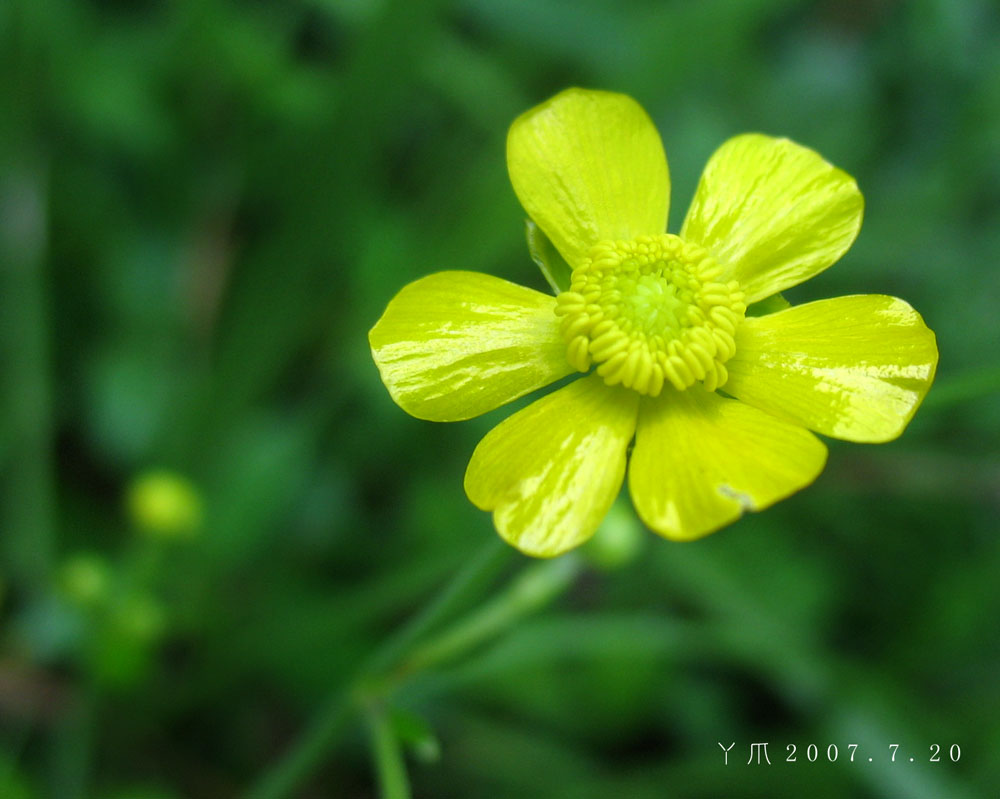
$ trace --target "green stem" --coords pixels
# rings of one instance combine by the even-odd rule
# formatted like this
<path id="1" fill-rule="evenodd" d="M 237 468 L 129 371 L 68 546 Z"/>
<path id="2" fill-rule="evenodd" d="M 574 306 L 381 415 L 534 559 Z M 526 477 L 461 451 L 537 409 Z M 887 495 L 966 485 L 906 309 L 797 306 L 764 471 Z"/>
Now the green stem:
<path id="1" fill-rule="evenodd" d="M 491 538 L 484 550 L 462 570 L 424 610 L 380 647 L 360 670 L 355 678 L 345 686 L 340 686 L 333 692 L 307 729 L 286 755 L 267 771 L 247 795 L 247 799 L 280 799 L 290 795 L 315 768 L 349 725 L 361 685 L 369 684 L 374 675 L 382 674 L 396 664 L 414 642 L 451 614 L 494 577 L 510 555 L 510 549 L 497 538 Z"/>
<path id="2" fill-rule="evenodd" d="M 942 408 L 960 404 L 964 402 L 1000 393 L 1000 366 L 990 366 L 939 379 L 928 395 L 924 403 L 925 407 L 934 408 Z"/>
<path id="3" fill-rule="evenodd" d="M 511 581 L 504 591 L 489 602 L 408 655 L 415 642 L 447 616 L 468 597 L 494 576 L 510 552 L 506 546 L 494 540 L 481 556 L 467 566 L 443 592 L 415 619 L 381 647 L 346 688 L 338 688 L 313 723 L 285 757 L 264 776 L 248 795 L 248 799 L 282 799 L 291 794 L 315 768 L 346 728 L 356 708 L 382 701 L 412 673 L 438 666 L 463 654 L 503 632 L 518 620 L 542 608 L 570 586 L 583 567 L 583 560 L 574 554 L 531 565 Z M 391 752 L 379 748 L 389 746 L 377 725 L 373 729 L 376 758 L 380 768 L 390 768 Z M 404 774 L 403 793 L 389 793 L 390 788 L 397 790 L 398 782 L 386 782 L 395 772 L 379 771 L 385 797 L 409 796 Z M 389 723 L 383 718 L 378 724 Z"/>
<path id="4" fill-rule="evenodd" d="M 51 755 L 50 781 L 51 795 L 66 799 L 82 799 L 88 795 L 92 769 L 92 755 L 98 730 L 99 690 L 91 678 L 85 679 L 55 734 Z"/>
<path id="5" fill-rule="evenodd" d="M 45 169 L 26 157 L 23 164 L 0 163 L 0 310 L 4 323 L 5 336 L 0 337 L 0 354 L 4 363 L 6 411 L 1 438 L 6 439 L 2 465 L 7 478 L 3 501 L 6 511 L 0 521 L 5 532 L 3 543 L 10 561 L 11 575 L 22 587 L 37 592 L 47 584 L 51 571 L 55 545 L 54 504 L 55 500 L 51 410 L 52 401 L 49 348 L 49 315 L 45 268 Z"/>
<path id="6" fill-rule="evenodd" d="M 452 614 L 487 584 L 493 580 L 511 556 L 512 550 L 498 537 L 491 537 L 480 553 L 461 570 L 434 600 L 396 634 L 388 639 L 367 663 L 364 673 L 371 674 L 383 672 L 396 664 L 413 644 Z"/>
<path id="7" fill-rule="evenodd" d="M 405 763 L 399 741 L 392 728 L 391 722 L 385 708 L 372 709 L 369 715 L 369 726 L 372 743 L 372 750 L 382 799 L 410 799 L 411 793 Z"/>
<path id="8" fill-rule="evenodd" d="M 532 565 L 512 581 L 505 591 L 465 619 L 422 646 L 403 662 L 394 677 L 397 681 L 414 672 L 427 670 L 465 653 L 507 629 L 520 619 L 542 608 L 567 589 L 582 568 L 583 561 L 576 555 L 570 554 L 557 559 Z"/>

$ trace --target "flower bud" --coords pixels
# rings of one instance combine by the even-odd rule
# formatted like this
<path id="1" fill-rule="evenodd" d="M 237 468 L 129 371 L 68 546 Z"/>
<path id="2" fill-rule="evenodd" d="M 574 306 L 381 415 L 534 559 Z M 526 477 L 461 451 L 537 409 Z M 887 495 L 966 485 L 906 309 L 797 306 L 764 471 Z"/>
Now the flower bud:
<path id="1" fill-rule="evenodd" d="M 146 534 L 156 538 L 170 539 L 194 537 L 200 528 L 202 520 L 202 504 L 200 495 L 194 485 L 180 474 L 166 470 L 155 470 L 145 472 L 135 479 L 129 488 L 127 496 L 127 506 L 130 518 L 137 528 Z"/>

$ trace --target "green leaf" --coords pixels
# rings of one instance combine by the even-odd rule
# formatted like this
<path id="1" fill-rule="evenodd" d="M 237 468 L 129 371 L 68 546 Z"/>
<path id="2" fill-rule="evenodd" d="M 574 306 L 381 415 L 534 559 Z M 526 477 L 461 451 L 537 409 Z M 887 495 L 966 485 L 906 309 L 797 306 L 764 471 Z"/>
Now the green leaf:
<path id="1" fill-rule="evenodd" d="M 530 256 L 556 294 L 569 289 L 572 269 L 559 253 L 543 231 L 530 218 L 525 220 L 527 242 Z"/>

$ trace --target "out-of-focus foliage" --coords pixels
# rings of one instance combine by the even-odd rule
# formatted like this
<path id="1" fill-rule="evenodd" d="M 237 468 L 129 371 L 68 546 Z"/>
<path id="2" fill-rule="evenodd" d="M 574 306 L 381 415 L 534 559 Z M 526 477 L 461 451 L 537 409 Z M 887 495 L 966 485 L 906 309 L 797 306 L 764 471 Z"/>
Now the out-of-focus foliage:
<path id="1" fill-rule="evenodd" d="M 297 0 L 293 2 L 12 0 L 0 4 L 0 459 L 1 475 L 0 795 L 7 797 L 237 797 L 283 752 L 333 687 L 494 535 L 488 519 L 463 498 L 462 471 L 477 439 L 508 410 L 456 426 L 416 422 L 390 403 L 371 362 L 365 334 L 393 293 L 410 280 L 440 269 L 478 269 L 545 290 L 524 243 L 524 221 L 504 173 L 504 134 L 515 115 L 570 83 L 629 92 L 649 110 L 665 140 L 674 186 L 671 229 L 676 231 L 705 159 L 728 135 L 749 130 L 791 136 L 856 176 L 868 203 L 861 238 L 840 264 L 786 296 L 793 302 L 848 293 L 896 293 L 915 305 L 939 336 L 939 382 L 903 439 L 880 447 L 832 446 L 829 468 L 810 490 L 696 544 L 674 545 L 646 534 L 640 553 L 605 557 L 619 568 L 589 571 L 560 602 L 457 665 L 417 677 L 398 696 L 399 711 L 429 726 L 441 757 L 409 762 L 417 796 L 970 797 L 990 795 L 1000 783 L 1000 537 L 1000 402 L 976 388 L 996 381 L 1000 276 L 1000 12 L 991 0 L 683 0 L 603 3 L 592 0 Z M 151 468 L 191 481 L 201 521 L 198 536 L 145 536 L 126 499 L 129 485 Z M 371 797 L 376 789 L 357 726 L 302 788 L 301 796 Z M 751 742 L 770 741 L 771 766 L 746 765 Z M 849 743 L 876 754 L 874 762 L 846 762 Z M 888 762 L 891 743 L 914 755 L 915 762 Z M 839 745 L 839 762 L 825 763 L 827 744 Z M 942 763 L 928 763 L 931 744 L 942 745 Z M 736 742 L 727 767 L 718 743 Z"/>

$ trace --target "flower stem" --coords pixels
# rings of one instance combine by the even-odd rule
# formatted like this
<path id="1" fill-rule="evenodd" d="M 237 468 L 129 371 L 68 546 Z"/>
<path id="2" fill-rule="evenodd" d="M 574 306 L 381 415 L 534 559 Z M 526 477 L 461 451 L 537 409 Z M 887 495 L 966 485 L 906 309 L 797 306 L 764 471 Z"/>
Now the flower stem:
<path id="1" fill-rule="evenodd" d="M 512 550 L 497 537 L 492 537 L 480 553 L 459 572 L 437 597 L 395 635 L 390 637 L 376 652 L 368 662 L 364 673 L 370 675 L 385 671 L 395 665 L 415 642 L 452 614 L 485 585 L 494 579 L 512 554 Z"/>
<path id="2" fill-rule="evenodd" d="M 500 633 L 521 618 L 543 607 L 568 588 L 582 567 L 582 560 L 573 553 L 557 559 L 531 565 L 513 580 L 506 590 L 462 621 L 420 647 L 401 663 L 396 678 L 400 679 L 411 673 L 435 667 L 468 651 Z"/>
<path id="3" fill-rule="evenodd" d="M 263 775 L 247 794 L 247 799 L 281 799 L 291 794 L 314 769 L 348 726 L 361 688 L 393 667 L 416 641 L 451 614 L 484 585 L 494 578 L 511 553 L 510 549 L 497 538 L 492 538 L 481 553 L 466 565 L 426 608 L 379 648 L 346 686 L 337 686 L 311 724 L 288 753 Z"/>
<path id="4" fill-rule="evenodd" d="M 0 524 L 4 530 L 2 545 L 9 580 L 36 594 L 50 581 L 55 549 L 55 487 L 53 449 L 50 320 L 46 258 L 46 169 L 26 152 L 12 162 L 0 161 L 0 316 L 4 321 L 0 344 L 0 358 L 4 365 L 4 432 L 6 436 L 4 458 L 8 479 L 2 490 Z"/>
<path id="5" fill-rule="evenodd" d="M 389 716 L 384 707 L 370 711 L 368 718 L 372 744 L 372 751 L 382 799 L 410 799 L 411 793 L 404 760 L 399 741 L 393 730 Z"/>
<path id="6" fill-rule="evenodd" d="M 938 408 L 949 407 L 1000 392 L 1000 366 L 996 365 L 968 371 L 939 380 L 924 402 L 925 407 Z"/>
<path id="7" fill-rule="evenodd" d="M 53 739 L 49 772 L 49 787 L 52 795 L 69 799 L 82 799 L 88 795 L 93 769 L 93 753 L 99 728 L 100 692 L 92 676 L 87 678 L 71 701 Z"/>

